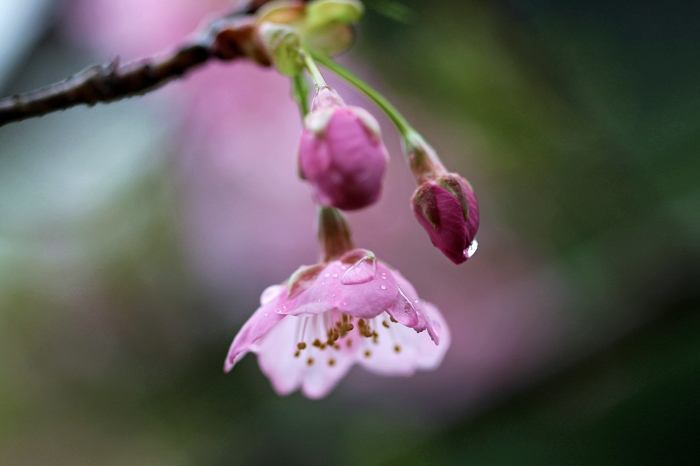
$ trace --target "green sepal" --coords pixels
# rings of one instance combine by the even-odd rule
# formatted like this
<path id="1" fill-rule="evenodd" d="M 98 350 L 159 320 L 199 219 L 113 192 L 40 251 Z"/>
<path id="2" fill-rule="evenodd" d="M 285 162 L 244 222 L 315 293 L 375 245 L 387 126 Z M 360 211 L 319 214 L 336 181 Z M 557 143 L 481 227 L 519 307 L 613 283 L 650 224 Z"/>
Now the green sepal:
<path id="1" fill-rule="evenodd" d="M 287 282 L 287 299 L 292 299 L 297 296 L 309 286 L 316 278 L 325 266 L 323 263 L 310 266 L 302 266 L 294 272 Z"/>
<path id="2" fill-rule="evenodd" d="M 431 182 L 427 182 L 417 188 L 414 193 L 411 200 L 413 207 L 436 229 L 438 229 L 440 225 L 439 213 L 437 207 L 437 203 Z"/>
<path id="3" fill-rule="evenodd" d="M 451 193 L 459 202 L 462 208 L 465 221 L 469 219 L 469 205 L 468 198 L 461 183 L 452 175 L 442 176 L 436 179 L 436 183 Z"/>

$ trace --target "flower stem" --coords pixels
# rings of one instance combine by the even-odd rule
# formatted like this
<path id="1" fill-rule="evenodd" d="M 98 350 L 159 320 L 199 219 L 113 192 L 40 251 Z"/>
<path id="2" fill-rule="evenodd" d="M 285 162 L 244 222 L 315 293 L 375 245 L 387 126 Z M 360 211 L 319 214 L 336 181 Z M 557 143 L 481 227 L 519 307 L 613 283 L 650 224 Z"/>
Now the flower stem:
<path id="1" fill-rule="evenodd" d="M 341 256 L 346 252 L 354 248 L 350 230 L 344 215 L 337 209 L 330 207 L 321 206 L 319 209 L 318 220 L 318 236 L 323 262 L 328 262 Z"/>
<path id="2" fill-rule="evenodd" d="M 309 113 L 309 104 L 308 100 L 309 88 L 308 82 L 303 71 L 292 78 L 292 93 L 294 98 L 298 104 L 303 118 Z"/>
<path id="3" fill-rule="evenodd" d="M 302 54 L 307 69 L 314 83 L 316 90 L 318 91 L 323 88 L 328 86 L 313 58 L 309 52 L 302 50 Z"/>
<path id="4" fill-rule="evenodd" d="M 404 150 L 408 158 L 410 167 L 419 184 L 426 180 L 447 172 L 444 166 L 434 150 L 389 101 L 367 83 L 350 71 L 329 57 L 314 55 L 316 61 L 342 78 L 358 89 L 379 106 L 394 123 L 401 134 Z"/>
<path id="5" fill-rule="evenodd" d="M 330 58 L 324 56 L 317 55 L 313 56 L 316 61 L 342 78 L 358 89 L 374 102 L 378 106 L 383 110 L 396 126 L 404 139 L 407 139 L 408 135 L 416 132 L 399 111 L 383 96 L 366 82 L 344 67 Z"/>

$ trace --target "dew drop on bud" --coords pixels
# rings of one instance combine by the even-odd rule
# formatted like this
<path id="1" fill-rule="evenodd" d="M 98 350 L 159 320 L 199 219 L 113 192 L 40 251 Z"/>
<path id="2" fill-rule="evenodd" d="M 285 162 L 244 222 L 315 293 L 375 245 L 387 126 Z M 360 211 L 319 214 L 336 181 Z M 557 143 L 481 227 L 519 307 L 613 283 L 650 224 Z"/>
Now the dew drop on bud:
<path id="1" fill-rule="evenodd" d="M 468 259 L 472 257 L 476 252 L 478 248 L 478 243 L 476 239 L 474 239 L 467 249 L 463 252 L 467 258 Z"/>

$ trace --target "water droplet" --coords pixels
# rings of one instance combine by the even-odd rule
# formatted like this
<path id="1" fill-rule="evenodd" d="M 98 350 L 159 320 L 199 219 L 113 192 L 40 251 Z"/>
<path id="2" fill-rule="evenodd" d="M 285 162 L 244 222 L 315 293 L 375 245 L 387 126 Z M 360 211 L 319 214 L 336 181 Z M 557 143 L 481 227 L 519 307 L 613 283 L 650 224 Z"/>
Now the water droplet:
<path id="1" fill-rule="evenodd" d="M 267 313 L 265 313 L 264 316 L 266 317 L 270 314 Z"/>
<path id="2" fill-rule="evenodd" d="M 415 326 L 418 322 L 419 311 L 416 309 L 400 287 L 398 289 L 399 295 L 397 299 L 389 310 L 389 314 L 395 318 L 400 323 L 410 327 Z"/>
<path id="3" fill-rule="evenodd" d="M 386 290 L 387 289 L 386 285 L 382 285 L 379 287 L 383 290 Z"/>
<path id="4" fill-rule="evenodd" d="M 382 275 L 382 277 L 381 278 L 386 280 L 387 279 L 386 275 Z"/>
<path id="5" fill-rule="evenodd" d="M 337 272 L 336 274 L 335 272 L 333 275 L 333 278 L 337 278 L 338 276 Z"/>
<path id="6" fill-rule="evenodd" d="M 341 264 L 341 269 L 344 270 L 345 270 L 349 267 L 347 265 L 343 264 L 342 266 Z"/>
<path id="7" fill-rule="evenodd" d="M 418 299 L 414 299 L 414 302 L 417 303 L 420 301 Z"/>
<path id="8" fill-rule="evenodd" d="M 467 249 L 463 252 L 467 258 L 471 258 L 476 252 L 478 248 L 478 243 L 476 239 L 474 239 Z"/>
<path id="9" fill-rule="evenodd" d="M 345 285 L 353 285 L 366 283 L 373 280 L 377 270 L 377 264 L 375 259 L 368 256 L 365 256 L 354 264 L 346 271 L 341 279 L 341 283 Z"/>
<path id="10" fill-rule="evenodd" d="M 330 273 L 326 273 L 325 276 L 327 278 L 328 278 L 332 275 Z"/>

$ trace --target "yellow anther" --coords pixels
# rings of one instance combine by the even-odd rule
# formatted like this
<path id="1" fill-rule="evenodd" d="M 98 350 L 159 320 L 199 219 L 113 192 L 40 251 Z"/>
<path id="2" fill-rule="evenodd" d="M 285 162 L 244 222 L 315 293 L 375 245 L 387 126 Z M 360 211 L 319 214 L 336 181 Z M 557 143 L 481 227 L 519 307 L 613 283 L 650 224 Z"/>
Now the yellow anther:
<path id="1" fill-rule="evenodd" d="M 371 351 L 367 350 L 364 352 L 364 356 L 367 358 L 369 358 L 371 355 Z"/>
<path id="2" fill-rule="evenodd" d="M 302 342 L 301 342 L 297 344 L 297 348 L 300 350 L 304 350 L 306 347 L 307 346 L 306 343 Z"/>
<path id="3" fill-rule="evenodd" d="M 295 358 L 298 358 L 300 355 L 300 351 L 296 351 L 294 355 Z"/>
<path id="4" fill-rule="evenodd" d="M 390 316 L 390 320 L 394 323 L 397 323 L 398 321 L 392 316 Z"/>
<path id="5" fill-rule="evenodd" d="M 330 366 L 334 366 L 336 361 L 334 359 L 330 359 L 328 362 L 329 367 Z"/>
<path id="6" fill-rule="evenodd" d="M 397 353 L 400 353 L 401 349 L 399 345 L 395 345 L 394 347 L 394 351 Z"/>
<path id="7" fill-rule="evenodd" d="M 388 325 L 390 324 L 385 321 L 383 321 L 382 324 L 385 328 L 389 328 L 390 326 Z"/>
<path id="8" fill-rule="evenodd" d="M 307 365 L 311 366 L 312 364 L 313 366 L 314 360 L 313 358 L 312 358 L 308 358 L 307 363 Z"/>

